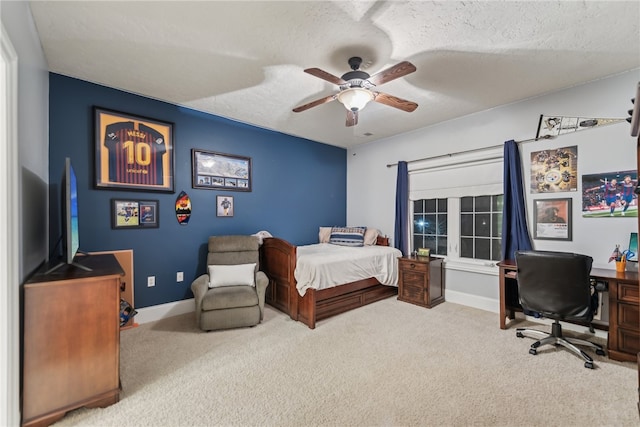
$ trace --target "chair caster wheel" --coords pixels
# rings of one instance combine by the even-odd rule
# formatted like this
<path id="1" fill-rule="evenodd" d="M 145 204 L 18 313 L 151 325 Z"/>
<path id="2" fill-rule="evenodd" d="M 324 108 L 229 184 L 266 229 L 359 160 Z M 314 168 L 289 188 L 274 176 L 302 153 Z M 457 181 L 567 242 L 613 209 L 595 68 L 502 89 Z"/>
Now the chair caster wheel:
<path id="1" fill-rule="evenodd" d="M 605 356 L 605 351 L 601 349 L 597 349 L 596 352 L 596 354 L 601 356 Z"/>
<path id="2" fill-rule="evenodd" d="M 584 368 L 594 369 L 594 365 L 593 362 L 587 362 L 589 361 L 585 362 L 584 366 L 586 367 Z"/>
<path id="3" fill-rule="evenodd" d="M 518 332 L 520 331 L 516 332 L 516 336 L 519 338 L 524 338 L 524 334 L 523 336 L 522 332 Z"/>
<path id="4" fill-rule="evenodd" d="M 535 355 L 537 354 L 537 350 L 533 348 L 531 348 L 530 347 L 529 352 L 531 355 Z"/>

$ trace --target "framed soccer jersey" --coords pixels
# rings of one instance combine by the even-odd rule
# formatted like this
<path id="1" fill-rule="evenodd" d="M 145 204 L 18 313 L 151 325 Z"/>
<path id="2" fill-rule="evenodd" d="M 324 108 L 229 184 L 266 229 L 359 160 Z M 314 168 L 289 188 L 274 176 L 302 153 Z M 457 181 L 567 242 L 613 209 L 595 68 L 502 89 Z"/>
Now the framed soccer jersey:
<path id="1" fill-rule="evenodd" d="M 95 175 L 97 188 L 174 192 L 174 171 L 173 124 L 171 123 L 100 108 L 94 106 L 95 146 Z"/>

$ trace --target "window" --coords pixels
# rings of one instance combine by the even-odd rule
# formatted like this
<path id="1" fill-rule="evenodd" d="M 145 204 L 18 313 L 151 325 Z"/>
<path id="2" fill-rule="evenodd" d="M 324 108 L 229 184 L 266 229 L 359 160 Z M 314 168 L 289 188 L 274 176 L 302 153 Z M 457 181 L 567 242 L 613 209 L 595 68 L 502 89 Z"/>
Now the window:
<path id="1" fill-rule="evenodd" d="M 503 199 L 502 195 L 466 197 L 460 198 L 460 257 L 496 261 L 500 260 L 501 252 L 502 212 Z"/>
<path id="2" fill-rule="evenodd" d="M 432 254 L 443 255 L 447 255 L 447 246 L 448 224 L 447 215 L 448 207 L 447 199 L 427 199 L 414 201 L 413 206 L 413 244 L 414 250 L 421 248 L 429 248 Z"/>
<path id="3" fill-rule="evenodd" d="M 501 243 L 503 195 L 484 195 L 446 198 L 417 200 L 413 202 L 413 250 L 420 248 L 429 248 L 432 254 L 460 258 L 495 261 L 499 261 L 501 257 Z"/>

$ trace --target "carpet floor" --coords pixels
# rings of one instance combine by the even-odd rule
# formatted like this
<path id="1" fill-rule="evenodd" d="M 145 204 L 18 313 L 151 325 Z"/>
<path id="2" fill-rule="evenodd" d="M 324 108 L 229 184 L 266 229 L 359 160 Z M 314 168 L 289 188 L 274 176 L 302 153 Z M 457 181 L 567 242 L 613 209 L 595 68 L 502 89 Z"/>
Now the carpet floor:
<path id="1" fill-rule="evenodd" d="M 580 358 L 560 347 L 545 346 L 534 356 L 528 353 L 532 338 L 517 339 L 514 328 L 500 331 L 497 314 L 446 302 L 430 310 L 399 301 L 394 297 L 319 322 L 315 331 L 268 306 L 263 323 L 255 327 L 205 333 L 196 328 L 193 314 L 182 315 L 134 327 L 121 333 L 121 374 L 122 390 L 120 402 L 106 408 L 80 409 L 70 412 L 55 426 L 545 426 L 639 426 L 637 364 L 617 361 L 593 354 L 596 370 L 585 369 Z M 551 327 L 521 320 L 518 326 L 534 326 L 547 331 Z"/>

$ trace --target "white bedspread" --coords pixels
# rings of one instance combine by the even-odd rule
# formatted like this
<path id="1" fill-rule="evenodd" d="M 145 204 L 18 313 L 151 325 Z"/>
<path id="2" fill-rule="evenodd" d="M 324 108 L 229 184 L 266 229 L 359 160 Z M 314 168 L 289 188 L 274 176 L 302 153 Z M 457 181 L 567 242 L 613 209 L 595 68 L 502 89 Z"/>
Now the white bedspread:
<path id="1" fill-rule="evenodd" d="M 382 285 L 397 286 L 398 278 L 398 257 L 403 255 L 398 249 L 386 246 L 348 247 L 325 243 L 297 247 L 297 261 L 294 275 L 297 282 L 297 288 L 300 295 L 304 296 L 307 289 L 312 288 L 319 290 L 372 277 L 376 278 Z"/>

